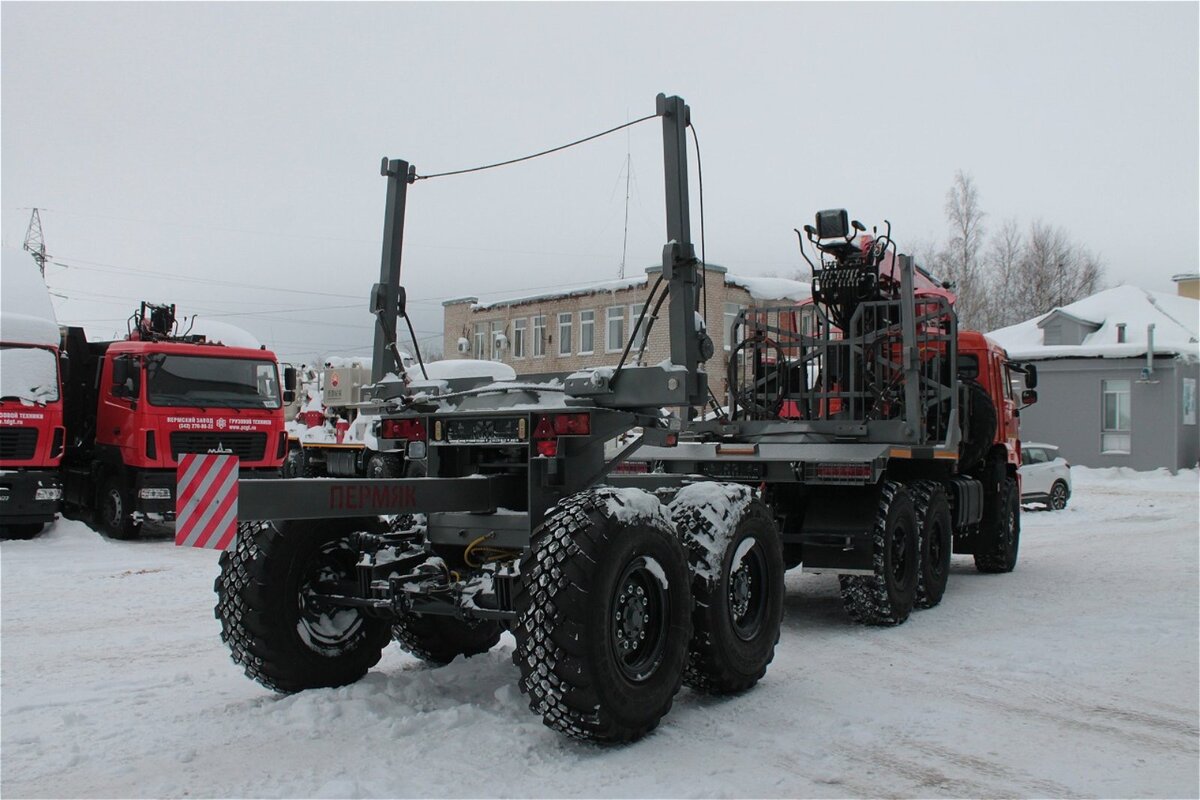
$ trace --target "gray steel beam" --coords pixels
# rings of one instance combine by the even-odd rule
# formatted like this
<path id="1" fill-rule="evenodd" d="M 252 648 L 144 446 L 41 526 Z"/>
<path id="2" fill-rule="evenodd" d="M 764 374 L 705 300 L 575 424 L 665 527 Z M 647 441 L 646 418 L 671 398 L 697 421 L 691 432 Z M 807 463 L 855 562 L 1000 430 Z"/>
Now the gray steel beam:
<path id="1" fill-rule="evenodd" d="M 378 384 L 387 373 L 399 373 L 401 368 L 396 343 L 401 291 L 400 284 L 402 247 L 407 187 L 415 178 L 415 169 L 406 161 L 397 159 L 389 160 L 384 158 L 380 173 L 388 178 L 382 253 L 379 282 L 373 288 L 370 309 L 376 316 L 372 369 L 372 382 Z"/>
<path id="2" fill-rule="evenodd" d="M 690 232 L 690 219 L 686 133 L 690 120 L 690 110 L 680 97 L 657 96 L 657 111 L 663 122 L 665 190 L 668 241 L 663 250 L 663 268 L 669 291 L 669 322 L 671 363 L 687 369 L 687 404 L 693 406 L 706 405 L 708 391 L 707 376 L 699 367 L 706 358 L 701 351 L 701 337 L 695 314 L 698 304 L 700 275 Z"/>
<path id="3" fill-rule="evenodd" d="M 260 479 L 238 480 L 238 522 L 253 520 L 331 518 L 453 511 L 472 512 L 491 512 L 500 507 L 502 498 L 512 495 L 512 477 L 496 477 L 375 479 Z"/>

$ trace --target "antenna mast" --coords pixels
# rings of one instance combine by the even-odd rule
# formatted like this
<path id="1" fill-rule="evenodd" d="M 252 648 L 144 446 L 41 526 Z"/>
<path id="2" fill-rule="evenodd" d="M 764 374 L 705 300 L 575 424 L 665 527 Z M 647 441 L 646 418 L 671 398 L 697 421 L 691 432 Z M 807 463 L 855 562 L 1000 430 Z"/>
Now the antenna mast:
<path id="1" fill-rule="evenodd" d="M 623 279 L 625 275 L 628 233 L 628 218 L 630 194 L 631 156 L 627 148 L 626 173 L 625 216 L 624 221 L 624 232 L 622 257 L 619 272 L 619 278 Z"/>

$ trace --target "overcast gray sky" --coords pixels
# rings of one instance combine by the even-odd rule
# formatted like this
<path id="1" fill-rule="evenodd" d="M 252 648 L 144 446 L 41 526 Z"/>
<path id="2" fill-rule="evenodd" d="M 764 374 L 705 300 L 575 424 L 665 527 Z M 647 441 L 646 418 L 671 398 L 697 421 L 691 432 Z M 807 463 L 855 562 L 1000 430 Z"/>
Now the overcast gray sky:
<path id="1" fill-rule="evenodd" d="M 94 333 L 112 333 L 142 298 L 245 326 L 287 358 L 370 352 L 372 318 L 365 311 L 369 285 L 378 278 L 385 184 L 378 171 L 380 157 L 406 158 L 426 173 L 497 161 L 553 146 L 653 112 L 656 92 L 687 99 L 703 152 L 707 258 L 744 274 L 791 274 L 801 265 L 792 229 L 809 221 L 815 209 L 843 206 L 868 225 L 889 218 L 899 245 L 945 237 L 943 200 L 958 168 L 974 176 L 991 230 L 1010 217 L 1058 224 L 1107 263 L 1107 281 L 1173 292 L 1172 274 L 1197 270 L 1200 102 L 1197 3 L 931 4 L 580 3 L 148 4 L 0 4 L 3 241 L 20 246 L 32 206 L 40 206 L 49 252 L 65 265 L 47 269 L 61 321 L 84 322 Z M 656 121 L 538 161 L 473 175 L 420 182 L 411 189 L 403 275 L 420 335 L 440 341 L 441 299 L 470 293 L 487 299 L 616 277 L 622 254 L 626 152 L 634 166 L 629 222 L 629 273 L 659 261 L 664 238 L 660 127 Z M 693 232 L 700 234 L 693 182 Z"/>

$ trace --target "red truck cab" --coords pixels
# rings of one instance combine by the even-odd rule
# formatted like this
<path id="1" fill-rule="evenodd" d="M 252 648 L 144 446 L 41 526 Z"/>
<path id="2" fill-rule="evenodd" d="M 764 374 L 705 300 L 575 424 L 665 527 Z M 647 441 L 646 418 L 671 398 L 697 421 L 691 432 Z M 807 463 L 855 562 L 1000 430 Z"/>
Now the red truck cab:
<path id="1" fill-rule="evenodd" d="M 1020 481 L 1018 469 L 1021 461 L 1019 425 L 1019 400 L 1014 393 L 1014 367 L 1001 346 L 978 331 L 960 330 L 958 336 L 958 357 L 960 373 L 965 369 L 969 372 L 978 370 L 972 380 L 982 388 L 995 408 L 995 426 L 989 448 L 989 458 L 996 463 L 1003 463 L 1006 475 Z M 1014 365 L 1023 371 L 1029 367 Z"/>
<path id="2" fill-rule="evenodd" d="M 129 339 L 112 342 L 87 342 L 80 328 L 68 330 L 68 352 L 86 365 L 68 386 L 68 421 L 73 434 L 66 465 L 66 500 L 69 512 L 86 511 L 105 533 L 120 538 L 134 536 L 144 521 L 173 522 L 178 458 L 182 453 L 228 453 L 238 456 L 241 477 L 277 477 L 287 451 L 282 387 L 275 355 L 264 348 L 239 347 L 207 342 L 203 337 L 139 337 L 136 331 Z"/>
<path id="3" fill-rule="evenodd" d="M 51 522 L 61 507 L 62 485 L 59 469 L 65 446 L 61 368 L 59 352 L 60 334 L 47 289 L 28 253 L 5 249 L 3 287 L 0 308 L 0 538 L 30 538 L 38 534 L 46 523 Z"/>
<path id="4" fill-rule="evenodd" d="M 45 524 L 52 521 L 61 504 L 62 488 L 59 467 L 64 451 L 65 436 L 58 347 L 45 343 L 6 340 L 0 343 L 0 526 L 2 538 L 29 538 L 40 532 Z M 58 327 L 50 324 L 56 336 Z"/>

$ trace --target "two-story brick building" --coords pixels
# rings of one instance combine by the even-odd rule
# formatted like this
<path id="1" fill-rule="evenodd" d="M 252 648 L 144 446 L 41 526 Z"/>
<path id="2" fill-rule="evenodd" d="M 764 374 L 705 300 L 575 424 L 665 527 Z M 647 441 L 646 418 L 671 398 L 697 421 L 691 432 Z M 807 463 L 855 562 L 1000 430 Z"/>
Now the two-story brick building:
<path id="1" fill-rule="evenodd" d="M 482 304 L 473 296 L 444 301 L 444 347 L 448 358 L 455 357 L 498 360 L 511 365 L 521 378 L 536 379 L 567 374 L 582 368 L 615 365 L 640 314 L 648 293 L 663 268 L 659 266 L 648 268 L 643 276 Z M 751 307 L 790 305 L 810 298 L 810 284 L 783 278 L 746 277 L 729 274 L 725 267 L 709 264 L 705 269 L 707 288 L 705 324 L 718 349 L 706 366 L 712 391 L 724 401 L 726 365 L 731 324 L 740 310 Z M 642 361 L 651 365 L 669 357 L 668 299 L 651 331 Z M 636 354 L 644 332 L 639 330 L 632 353 Z"/>

